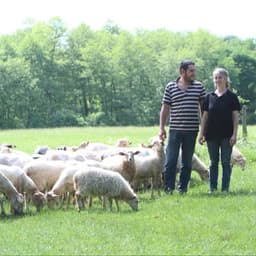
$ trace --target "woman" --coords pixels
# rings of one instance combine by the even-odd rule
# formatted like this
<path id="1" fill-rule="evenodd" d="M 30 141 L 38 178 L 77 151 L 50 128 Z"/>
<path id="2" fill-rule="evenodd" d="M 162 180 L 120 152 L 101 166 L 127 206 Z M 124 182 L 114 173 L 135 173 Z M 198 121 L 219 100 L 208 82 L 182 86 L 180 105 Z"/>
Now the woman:
<path id="1" fill-rule="evenodd" d="M 215 91 L 206 95 L 205 101 L 203 107 L 203 112 L 201 126 L 201 130 L 199 136 L 199 143 L 202 144 L 206 140 L 210 159 L 210 193 L 217 191 L 218 175 L 219 155 L 221 155 L 222 172 L 222 183 L 221 192 L 229 192 L 230 179 L 232 170 L 230 164 L 232 149 L 237 140 L 237 133 L 239 117 L 239 112 L 241 107 L 237 96 L 229 90 L 230 81 L 228 71 L 223 68 L 216 68 L 213 72 L 213 80 L 215 87 Z"/>

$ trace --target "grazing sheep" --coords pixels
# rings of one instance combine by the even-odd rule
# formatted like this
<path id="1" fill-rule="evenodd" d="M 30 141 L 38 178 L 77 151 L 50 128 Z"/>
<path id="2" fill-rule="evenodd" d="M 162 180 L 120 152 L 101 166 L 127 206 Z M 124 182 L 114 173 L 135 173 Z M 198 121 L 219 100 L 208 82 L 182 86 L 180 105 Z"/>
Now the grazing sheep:
<path id="1" fill-rule="evenodd" d="M 207 166 L 202 162 L 196 154 L 195 152 L 192 157 L 192 171 L 194 171 L 198 173 L 202 181 L 205 181 L 209 179 L 209 170 Z M 181 166 L 181 150 L 180 152 L 177 163 L 177 174 L 180 170 Z"/>
<path id="2" fill-rule="evenodd" d="M 200 160 L 198 156 L 194 153 L 192 159 L 192 170 L 196 171 L 199 175 L 202 181 L 206 181 L 209 180 L 209 170 L 207 166 Z"/>
<path id="3" fill-rule="evenodd" d="M 116 203 L 118 212 L 119 211 L 118 200 L 122 200 L 129 204 L 132 209 L 136 211 L 138 210 L 138 200 L 136 195 L 129 184 L 119 173 L 97 167 L 84 167 L 75 173 L 73 179 L 75 192 L 76 202 L 79 211 L 84 208 L 83 198 L 84 200 L 89 196 L 104 196 L 108 197 L 110 205 L 110 209 L 112 209 L 112 199 L 114 199 Z"/>
<path id="4" fill-rule="evenodd" d="M 134 177 L 136 172 L 136 168 L 135 164 L 134 155 L 136 155 L 140 153 L 140 151 L 134 151 L 136 152 L 128 151 L 126 152 L 120 152 L 117 154 L 103 159 L 102 162 L 102 168 L 108 169 L 113 171 L 118 172 L 129 182 L 131 182 L 132 181 Z"/>
<path id="5" fill-rule="evenodd" d="M 47 203 L 49 208 L 51 208 L 56 201 L 56 199 L 58 199 L 60 195 L 64 195 L 66 193 L 72 193 L 74 192 L 73 179 L 74 174 L 84 165 L 89 166 L 100 167 L 101 163 L 96 161 L 90 160 L 88 160 L 83 163 L 66 167 L 62 172 L 59 177 L 58 179 L 50 191 L 46 193 Z M 67 207 L 68 207 L 70 203 L 70 197 L 68 198 Z"/>
<path id="6" fill-rule="evenodd" d="M 23 193 L 21 194 L 26 193 L 26 194 L 30 200 L 30 197 L 38 212 L 42 208 L 45 202 L 45 198 L 44 194 L 39 191 L 36 185 L 32 179 L 18 166 L 12 166 L 0 165 L 0 171 L 10 180 L 17 190 L 18 192 Z"/>
<path id="7" fill-rule="evenodd" d="M 246 163 L 246 159 L 239 150 L 236 146 L 233 146 L 231 157 L 231 163 L 232 165 L 236 164 L 241 167 L 242 170 L 246 169 L 245 168 Z"/>
<path id="8" fill-rule="evenodd" d="M 69 165 L 77 164 L 79 162 L 75 161 L 59 161 L 61 160 L 56 161 L 52 160 L 38 159 L 39 160 L 34 160 L 28 163 L 23 169 L 26 174 L 32 179 L 38 188 L 40 192 L 45 192 L 51 189 L 58 179 L 62 171 Z"/>
<path id="9" fill-rule="evenodd" d="M 11 207 L 11 213 L 17 214 L 21 214 L 23 213 L 24 201 L 22 194 L 18 193 L 18 192 L 10 180 L 0 171 L 0 192 L 1 192 L 6 196 L 10 203 Z M 2 207 L 2 214 L 6 213 L 5 212 L 3 209 L 3 205 Z"/>

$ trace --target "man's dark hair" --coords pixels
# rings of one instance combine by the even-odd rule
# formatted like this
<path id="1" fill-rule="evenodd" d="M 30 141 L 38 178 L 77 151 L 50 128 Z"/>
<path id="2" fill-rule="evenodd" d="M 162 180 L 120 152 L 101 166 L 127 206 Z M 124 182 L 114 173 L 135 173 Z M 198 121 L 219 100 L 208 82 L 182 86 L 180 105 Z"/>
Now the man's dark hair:
<path id="1" fill-rule="evenodd" d="M 181 62 L 180 65 L 180 71 L 182 69 L 187 70 L 190 64 L 191 65 L 195 65 L 195 63 L 193 61 L 189 60 L 185 60 Z"/>

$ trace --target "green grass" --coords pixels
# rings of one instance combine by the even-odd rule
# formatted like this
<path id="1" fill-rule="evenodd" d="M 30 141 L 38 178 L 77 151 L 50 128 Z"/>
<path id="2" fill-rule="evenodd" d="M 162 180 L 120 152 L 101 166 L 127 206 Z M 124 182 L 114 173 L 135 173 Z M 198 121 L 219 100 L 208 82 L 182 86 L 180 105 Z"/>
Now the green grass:
<path id="1" fill-rule="evenodd" d="M 133 212 L 126 203 L 120 203 L 120 211 L 103 211 L 97 199 L 95 199 L 92 209 L 78 213 L 73 205 L 70 209 L 49 209 L 45 208 L 38 214 L 32 206 L 31 213 L 21 217 L 10 216 L 0 218 L 0 255 L 256 255 L 256 188 L 255 184 L 256 178 L 255 166 L 256 158 L 255 150 L 256 134 L 256 127 L 251 125 L 248 129 L 248 141 L 243 143 L 240 138 L 238 146 L 247 158 L 247 166 L 245 171 L 241 171 L 238 166 L 234 166 L 231 182 L 231 192 L 227 194 L 217 193 L 213 195 L 208 195 L 208 184 L 200 180 L 197 174 L 193 173 L 189 193 L 181 197 L 177 192 L 170 196 L 163 193 L 160 197 L 150 200 L 150 192 L 138 193 L 140 201 L 138 212 Z M 13 143 L 20 149 L 30 153 L 39 145 L 48 145 L 52 147 L 60 145 L 76 145 L 85 140 L 98 141 L 115 144 L 117 138 L 125 137 L 132 141 L 134 146 L 142 142 L 147 143 L 151 136 L 157 135 L 158 127 L 108 127 L 106 128 L 71 128 L 28 130 L 8 130 L 0 132 L 0 142 Z M 209 163 L 206 146 L 196 145 L 196 151 L 205 162 Z"/>

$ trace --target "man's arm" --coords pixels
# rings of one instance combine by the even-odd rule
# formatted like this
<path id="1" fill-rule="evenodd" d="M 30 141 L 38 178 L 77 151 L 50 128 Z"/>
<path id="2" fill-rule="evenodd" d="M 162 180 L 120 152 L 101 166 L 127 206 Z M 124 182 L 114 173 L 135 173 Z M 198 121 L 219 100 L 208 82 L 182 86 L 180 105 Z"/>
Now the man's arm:
<path id="1" fill-rule="evenodd" d="M 166 135 L 165 126 L 167 119 L 169 115 L 170 107 L 168 104 L 163 103 L 160 111 L 160 131 L 159 135 L 160 139 L 164 141 L 166 139 Z"/>

